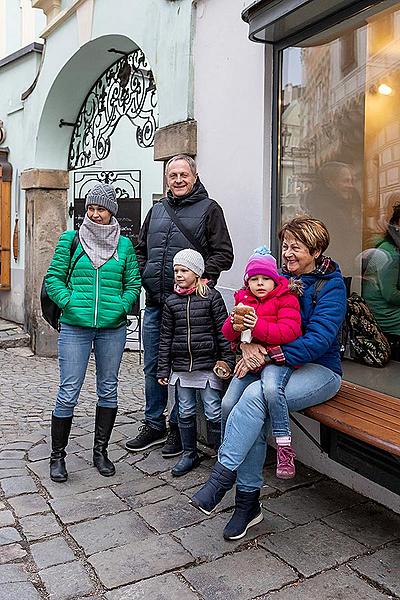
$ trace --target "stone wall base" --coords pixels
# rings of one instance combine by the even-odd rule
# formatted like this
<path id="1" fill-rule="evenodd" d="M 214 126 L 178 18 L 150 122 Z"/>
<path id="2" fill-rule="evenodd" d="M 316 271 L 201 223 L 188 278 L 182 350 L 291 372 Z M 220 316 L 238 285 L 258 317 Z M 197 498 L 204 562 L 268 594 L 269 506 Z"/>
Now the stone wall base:
<path id="1" fill-rule="evenodd" d="M 57 356 L 57 332 L 51 328 L 43 318 L 41 313 L 40 294 L 43 278 L 53 255 L 56 244 L 61 233 L 66 229 L 67 219 L 67 190 L 69 186 L 68 171 L 31 169 L 21 173 L 21 187 L 26 190 L 25 289 L 25 327 L 31 337 L 32 349 L 38 356 Z"/>

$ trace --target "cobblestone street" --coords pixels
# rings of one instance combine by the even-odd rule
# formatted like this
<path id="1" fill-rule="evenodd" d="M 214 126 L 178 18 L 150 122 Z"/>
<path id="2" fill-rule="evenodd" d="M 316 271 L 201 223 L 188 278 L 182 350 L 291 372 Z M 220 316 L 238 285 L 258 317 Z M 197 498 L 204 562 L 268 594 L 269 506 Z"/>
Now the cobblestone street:
<path id="1" fill-rule="evenodd" d="M 233 505 L 233 492 L 225 498 L 213 516 L 207 518 L 188 503 L 188 497 L 207 479 L 211 461 L 206 455 L 200 467 L 185 477 L 174 479 L 169 472 L 173 462 L 162 458 L 159 449 L 139 454 L 126 453 L 125 440 L 136 433 L 143 417 L 143 379 L 137 353 L 125 353 L 120 376 L 120 409 L 110 448 L 110 458 L 116 462 L 117 473 L 113 478 L 102 478 L 91 464 L 95 401 L 93 364 L 91 363 L 72 428 L 67 460 L 69 479 L 64 485 L 51 482 L 48 473 L 50 415 L 58 381 L 57 360 L 34 357 L 27 348 L 0 349 L 0 404 L 2 415 L 0 425 L 0 600 L 295 600 L 382 600 L 400 597 L 400 517 L 331 480 L 299 464 L 297 479 L 284 482 L 273 477 L 272 466 L 267 467 L 266 485 L 263 489 L 264 521 L 250 530 L 248 537 L 234 542 L 224 542 L 222 532 Z"/>

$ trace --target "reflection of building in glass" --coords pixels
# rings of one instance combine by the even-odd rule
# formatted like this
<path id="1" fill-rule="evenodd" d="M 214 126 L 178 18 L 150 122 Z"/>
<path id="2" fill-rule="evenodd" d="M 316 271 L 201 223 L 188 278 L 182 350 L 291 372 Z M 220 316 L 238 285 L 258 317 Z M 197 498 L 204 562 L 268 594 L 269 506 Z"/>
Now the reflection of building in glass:
<path id="1" fill-rule="evenodd" d="M 399 190 L 400 180 L 400 51 L 400 11 L 374 16 L 360 29 L 346 31 L 339 37 L 301 49 L 301 74 L 297 74 L 297 81 L 301 81 L 301 93 L 293 94 L 291 81 L 284 81 L 282 123 L 282 210 L 285 219 L 300 211 L 310 212 L 326 222 L 331 231 L 333 241 L 331 251 L 341 264 L 345 274 L 357 275 L 353 258 L 371 243 L 371 239 L 384 228 L 385 214 L 391 212 L 391 206 L 386 207 L 390 193 Z M 343 163 L 343 169 L 336 169 L 337 177 L 327 182 L 323 174 L 324 166 L 333 162 Z M 295 64 L 299 48 L 290 48 L 284 52 L 284 61 Z M 352 180 L 352 193 L 343 190 L 348 180 Z M 343 238 L 343 230 L 352 231 L 347 242 Z M 283 73 L 293 73 L 293 69 L 286 68 Z"/>

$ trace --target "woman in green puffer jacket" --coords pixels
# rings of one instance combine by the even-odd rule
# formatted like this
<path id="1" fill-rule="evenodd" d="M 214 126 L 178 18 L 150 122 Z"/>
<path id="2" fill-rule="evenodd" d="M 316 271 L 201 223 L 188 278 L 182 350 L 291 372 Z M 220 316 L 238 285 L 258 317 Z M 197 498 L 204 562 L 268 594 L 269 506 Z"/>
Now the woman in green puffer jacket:
<path id="1" fill-rule="evenodd" d="M 391 347 L 391 360 L 400 361 L 400 203 L 393 205 L 393 213 L 388 224 L 385 237 L 375 247 L 371 252 L 363 276 L 363 295 L 377 322 L 387 338 Z"/>
<path id="2" fill-rule="evenodd" d="M 94 464 L 102 476 L 113 476 L 116 469 L 108 457 L 107 449 L 117 412 L 117 394 L 118 374 L 126 339 L 127 316 L 138 298 L 142 286 L 135 252 L 130 239 L 120 235 L 120 226 L 115 217 L 118 207 L 114 188 L 107 184 L 97 184 L 88 194 L 85 205 L 86 215 L 79 231 L 79 243 L 71 259 L 70 252 L 75 235 L 75 231 L 66 231 L 61 235 L 45 279 L 48 296 L 62 309 L 61 326 L 58 344 L 60 372 L 60 384 L 51 423 L 52 450 L 50 461 L 50 476 L 53 481 L 64 482 L 68 476 L 65 464 L 66 449 L 72 422 L 73 412 L 78 400 L 92 348 L 95 354 L 97 390 L 98 400 L 96 410 L 93 456 Z M 66 281 L 70 266 L 78 258 L 67 286 Z"/>

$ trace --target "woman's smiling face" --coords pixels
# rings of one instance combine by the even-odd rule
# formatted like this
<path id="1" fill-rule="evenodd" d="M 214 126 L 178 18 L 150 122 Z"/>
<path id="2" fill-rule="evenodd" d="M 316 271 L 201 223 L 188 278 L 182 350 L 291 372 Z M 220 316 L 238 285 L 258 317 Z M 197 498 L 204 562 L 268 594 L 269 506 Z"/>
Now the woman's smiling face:
<path id="1" fill-rule="evenodd" d="M 290 233 L 286 233 L 282 243 L 282 260 L 289 272 L 295 275 L 300 275 L 312 272 L 316 266 L 316 259 L 320 256 L 321 252 L 316 250 L 312 255 L 306 245 L 301 242 Z"/>

